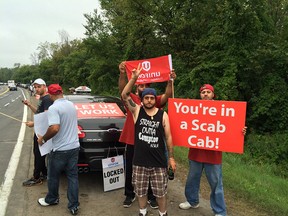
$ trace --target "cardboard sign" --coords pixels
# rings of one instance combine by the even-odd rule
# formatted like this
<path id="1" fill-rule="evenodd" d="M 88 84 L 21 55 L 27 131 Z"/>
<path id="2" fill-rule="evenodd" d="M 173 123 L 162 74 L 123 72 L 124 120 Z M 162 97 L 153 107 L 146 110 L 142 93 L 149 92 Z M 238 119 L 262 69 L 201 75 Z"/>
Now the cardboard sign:
<path id="1" fill-rule="evenodd" d="M 170 75 L 172 68 L 172 59 L 171 55 L 166 55 L 168 56 L 163 56 L 155 58 L 131 61 L 126 61 L 125 65 L 126 67 L 126 71 L 128 79 L 130 80 L 132 75 L 132 70 L 137 68 L 140 63 L 142 67 L 142 70 L 136 82 L 136 84 L 163 82 L 167 81 L 170 79 Z"/>
<path id="2" fill-rule="evenodd" d="M 125 116 L 123 112 L 121 110 L 116 103 L 75 103 L 74 105 L 77 111 L 77 117 L 80 118 L 90 118 L 109 117 L 121 117 Z"/>
<path id="3" fill-rule="evenodd" d="M 120 156 L 111 157 L 104 159 L 102 159 L 103 175 L 104 191 L 108 191 L 120 188 L 123 188 L 125 184 L 125 173 L 124 168 L 123 155 L 118 155 Z"/>
<path id="4" fill-rule="evenodd" d="M 168 103 L 169 118 L 174 146 L 182 146 L 192 148 L 196 148 L 209 150 L 229 152 L 239 153 L 243 153 L 244 137 L 242 130 L 245 126 L 246 106 L 246 102 L 223 101 L 205 100 L 175 99 L 169 98 Z"/>

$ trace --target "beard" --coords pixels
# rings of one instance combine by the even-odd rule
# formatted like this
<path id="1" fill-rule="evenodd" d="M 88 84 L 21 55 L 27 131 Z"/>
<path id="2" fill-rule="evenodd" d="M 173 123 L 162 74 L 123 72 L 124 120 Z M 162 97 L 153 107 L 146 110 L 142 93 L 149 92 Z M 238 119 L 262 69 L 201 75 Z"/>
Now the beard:
<path id="1" fill-rule="evenodd" d="M 145 104 L 143 104 L 144 108 L 147 109 L 153 109 L 155 106 L 155 104 L 148 103 L 147 105 Z"/>

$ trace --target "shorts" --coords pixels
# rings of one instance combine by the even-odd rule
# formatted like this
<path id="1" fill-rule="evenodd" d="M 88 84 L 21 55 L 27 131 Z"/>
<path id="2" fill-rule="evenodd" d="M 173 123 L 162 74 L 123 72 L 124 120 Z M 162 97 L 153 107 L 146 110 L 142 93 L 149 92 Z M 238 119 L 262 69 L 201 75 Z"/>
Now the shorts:
<path id="1" fill-rule="evenodd" d="M 137 166 L 133 165 L 132 183 L 134 187 L 134 191 L 137 196 L 142 197 L 146 195 L 147 195 L 149 182 L 150 181 L 152 191 L 154 196 L 157 197 L 162 197 L 166 195 L 167 193 L 167 187 L 168 181 L 167 168 L 157 167 L 149 167 Z"/>

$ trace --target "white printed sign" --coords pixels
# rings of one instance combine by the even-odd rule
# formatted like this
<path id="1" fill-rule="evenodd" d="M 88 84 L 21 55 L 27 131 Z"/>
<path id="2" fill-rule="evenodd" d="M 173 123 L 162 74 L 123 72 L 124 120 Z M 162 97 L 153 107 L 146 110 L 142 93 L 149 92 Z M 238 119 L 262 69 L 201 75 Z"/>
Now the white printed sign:
<path id="1" fill-rule="evenodd" d="M 125 177 L 124 168 L 123 155 L 118 155 L 120 156 L 111 157 L 103 159 L 102 158 L 103 175 L 104 191 L 108 191 L 120 188 L 123 188 L 125 184 Z"/>
<path id="2" fill-rule="evenodd" d="M 38 138 L 38 134 L 39 135 L 43 136 L 46 132 L 49 126 L 48 121 L 48 112 L 41 112 L 43 113 L 35 114 L 34 117 L 34 131 Z M 39 144 L 39 148 L 41 156 L 43 156 L 49 153 L 51 153 L 50 152 L 52 148 L 52 139 L 48 139 L 47 142 L 40 146 Z"/>

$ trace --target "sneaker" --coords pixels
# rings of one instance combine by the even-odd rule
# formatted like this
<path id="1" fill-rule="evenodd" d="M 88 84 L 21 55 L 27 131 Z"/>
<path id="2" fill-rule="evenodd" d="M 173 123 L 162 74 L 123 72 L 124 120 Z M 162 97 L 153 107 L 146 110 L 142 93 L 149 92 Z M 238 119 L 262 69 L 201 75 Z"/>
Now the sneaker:
<path id="1" fill-rule="evenodd" d="M 44 182 L 40 179 L 42 178 L 36 179 L 33 177 L 27 180 L 22 183 L 23 186 L 31 186 L 40 185 Z"/>
<path id="2" fill-rule="evenodd" d="M 148 200 L 147 203 L 151 205 L 149 206 L 153 209 L 158 209 L 158 207 L 159 207 L 157 202 L 156 199 L 150 199 L 152 200 Z"/>
<path id="3" fill-rule="evenodd" d="M 148 214 L 143 215 L 142 213 L 139 213 L 139 216 L 146 216 Z"/>
<path id="4" fill-rule="evenodd" d="M 43 181 L 47 180 L 47 175 L 42 175 L 41 174 L 40 179 Z"/>
<path id="5" fill-rule="evenodd" d="M 195 209 L 199 207 L 199 203 L 194 204 L 192 205 L 187 201 L 179 204 L 179 208 L 185 210 L 192 208 L 193 208 Z"/>
<path id="6" fill-rule="evenodd" d="M 127 196 L 123 203 L 123 205 L 126 209 L 127 208 L 131 207 L 132 203 L 134 202 L 136 198 L 134 196 L 133 198 L 128 196 Z"/>
<path id="7" fill-rule="evenodd" d="M 45 201 L 45 198 L 40 198 L 39 197 L 38 202 L 41 206 L 46 206 L 44 207 L 52 205 L 57 205 L 59 203 L 59 199 L 56 200 L 55 203 L 52 203 L 50 204 Z"/>
<path id="8" fill-rule="evenodd" d="M 168 216 L 168 215 L 167 211 L 164 215 L 164 216 Z M 159 216 L 161 216 L 160 213 Z"/>
<path id="9" fill-rule="evenodd" d="M 79 207 L 74 207 L 76 208 L 73 208 L 69 210 L 72 215 L 77 215 L 78 213 Z"/>

